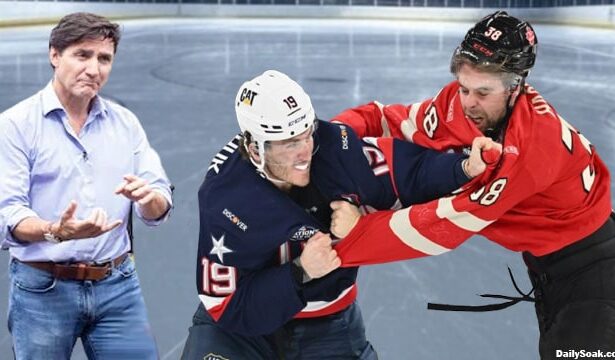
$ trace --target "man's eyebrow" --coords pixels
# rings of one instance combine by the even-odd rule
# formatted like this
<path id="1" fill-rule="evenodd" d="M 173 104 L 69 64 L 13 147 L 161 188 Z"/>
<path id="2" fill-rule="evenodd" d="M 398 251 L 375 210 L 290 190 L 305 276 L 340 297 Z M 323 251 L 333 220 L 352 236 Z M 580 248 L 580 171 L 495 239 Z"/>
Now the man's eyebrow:
<path id="1" fill-rule="evenodd" d="M 90 56 L 93 54 L 93 50 L 91 50 L 80 48 L 78 48 L 73 52 L 77 54 L 82 54 Z"/>
<path id="2" fill-rule="evenodd" d="M 459 84 L 461 88 L 466 89 L 464 90 L 482 91 L 492 91 L 493 89 L 493 87 L 487 86 L 483 86 L 473 89 L 472 89 L 467 86 L 466 86 L 460 82 Z"/>

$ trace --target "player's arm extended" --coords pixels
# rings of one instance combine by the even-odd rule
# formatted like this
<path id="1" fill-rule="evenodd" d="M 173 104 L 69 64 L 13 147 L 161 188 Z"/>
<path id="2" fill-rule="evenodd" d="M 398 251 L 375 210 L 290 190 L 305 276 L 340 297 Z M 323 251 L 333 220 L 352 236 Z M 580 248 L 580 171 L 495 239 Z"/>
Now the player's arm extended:
<path id="1" fill-rule="evenodd" d="M 407 140 L 426 147 L 438 150 L 458 149 L 471 143 L 473 138 L 481 135 L 477 128 L 465 119 L 458 97 L 459 84 L 455 81 L 442 88 L 435 97 L 419 102 L 408 105 L 396 104 L 383 105 L 377 102 L 373 102 L 354 108 L 348 109 L 333 117 L 332 121 L 346 124 L 355 130 L 360 137 L 391 137 Z"/>
<path id="2" fill-rule="evenodd" d="M 403 139 L 404 137 L 401 127 L 404 120 L 407 119 L 413 105 L 405 106 L 400 104 L 386 105 L 388 107 L 395 110 L 384 112 L 385 106 L 377 101 L 375 101 L 353 108 L 347 109 L 334 117 L 331 122 L 342 123 L 351 127 L 359 137 L 394 137 Z"/>
<path id="3" fill-rule="evenodd" d="M 354 266 L 389 262 L 442 254 L 456 248 L 473 234 L 478 233 L 519 202 L 537 191 L 536 183 L 530 173 L 522 167 L 514 167 L 514 154 L 504 159 L 499 168 L 493 172 L 487 171 L 483 177 L 477 178 L 469 184 L 467 189 L 455 195 L 412 206 L 396 211 L 381 211 L 360 217 L 350 232 L 335 248 L 342 261 L 342 266 Z"/>
<path id="4" fill-rule="evenodd" d="M 415 144 L 401 140 L 389 138 L 364 138 L 365 152 L 370 158 L 369 162 L 375 167 L 375 171 L 383 172 L 385 168 L 394 190 L 402 205 L 406 206 L 429 201 L 447 195 L 460 188 L 472 179 L 484 172 L 487 166 L 483 159 L 482 154 L 490 154 L 489 162 L 496 162 L 499 158 L 502 146 L 485 137 L 475 138 L 470 157 L 461 154 L 451 153 L 444 153 L 425 148 Z"/>

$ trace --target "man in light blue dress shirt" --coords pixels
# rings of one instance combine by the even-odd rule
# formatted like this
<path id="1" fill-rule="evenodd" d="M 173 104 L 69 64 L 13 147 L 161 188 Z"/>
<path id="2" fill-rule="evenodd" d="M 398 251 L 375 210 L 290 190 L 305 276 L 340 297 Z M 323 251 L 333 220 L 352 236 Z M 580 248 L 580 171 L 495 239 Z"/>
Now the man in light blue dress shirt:
<path id="1" fill-rule="evenodd" d="M 65 16 L 51 32 L 49 58 L 54 72 L 52 81 L 41 91 L 0 114 L 0 241 L 3 249 L 9 249 L 11 256 L 8 324 L 13 340 L 13 348 L 17 359 L 69 359 L 77 337 L 81 339 L 89 359 L 155 359 L 158 355 L 148 321 L 144 303 L 130 250 L 131 242 L 127 227 L 132 209 L 148 225 L 157 225 L 168 218 L 172 206 L 171 187 L 158 155 L 150 146 L 145 133 L 136 116 L 126 108 L 97 96 L 110 74 L 120 35 L 119 26 L 95 14 L 76 13 Z"/>

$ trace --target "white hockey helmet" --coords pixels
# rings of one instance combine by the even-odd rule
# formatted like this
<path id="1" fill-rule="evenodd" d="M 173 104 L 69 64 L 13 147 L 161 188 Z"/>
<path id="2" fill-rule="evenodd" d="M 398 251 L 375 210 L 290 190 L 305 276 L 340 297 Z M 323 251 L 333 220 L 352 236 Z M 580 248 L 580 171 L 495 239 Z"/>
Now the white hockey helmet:
<path id="1" fill-rule="evenodd" d="M 242 133 L 247 131 L 260 148 L 267 141 L 285 140 L 301 134 L 312 126 L 315 120 L 315 113 L 310 98 L 305 92 L 302 87 L 286 75 L 274 70 L 269 70 L 251 80 L 244 83 L 240 88 L 236 97 L 235 107 L 238 123 Z"/>

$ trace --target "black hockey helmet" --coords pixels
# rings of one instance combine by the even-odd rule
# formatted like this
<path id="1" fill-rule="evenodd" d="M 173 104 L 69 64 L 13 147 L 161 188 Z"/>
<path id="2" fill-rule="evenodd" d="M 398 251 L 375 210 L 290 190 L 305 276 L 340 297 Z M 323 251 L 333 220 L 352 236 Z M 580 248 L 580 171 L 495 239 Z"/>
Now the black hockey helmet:
<path id="1" fill-rule="evenodd" d="M 526 77 L 535 63 L 538 42 L 534 31 L 530 24 L 509 15 L 504 11 L 498 11 L 485 17 L 473 26 L 467 33 L 461 44 L 455 51 L 454 57 L 460 55 L 465 57 L 477 64 L 499 64 L 504 71 L 513 73 Z"/>

